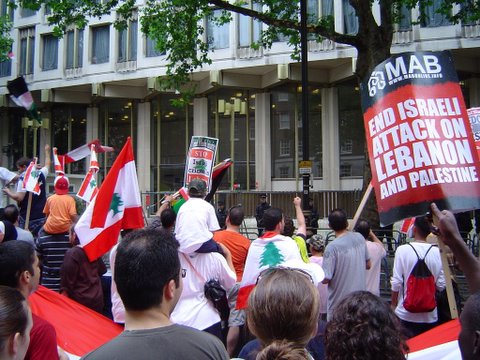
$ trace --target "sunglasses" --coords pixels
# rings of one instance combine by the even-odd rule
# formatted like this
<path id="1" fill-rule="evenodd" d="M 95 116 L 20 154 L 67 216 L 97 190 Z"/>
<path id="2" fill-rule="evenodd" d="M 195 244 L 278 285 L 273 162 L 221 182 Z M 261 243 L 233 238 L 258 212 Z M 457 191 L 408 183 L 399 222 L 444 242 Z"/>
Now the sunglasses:
<path id="1" fill-rule="evenodd" d="M 298 268 L 294 268 L 279 266 L 275 266 L 277 267 L 271 267 L 264 270 L 260 272 L 259 276 L 257 278 L 255 285 L 257 285 L 262 278 L 270 274 L 274 273 L 278 270 L 285 270 L 301 274 L 306 277 L 307 277 L 309 281 L 313 284 L 315 284 L 315 283 L 312 277 L 307 271 Z"/>

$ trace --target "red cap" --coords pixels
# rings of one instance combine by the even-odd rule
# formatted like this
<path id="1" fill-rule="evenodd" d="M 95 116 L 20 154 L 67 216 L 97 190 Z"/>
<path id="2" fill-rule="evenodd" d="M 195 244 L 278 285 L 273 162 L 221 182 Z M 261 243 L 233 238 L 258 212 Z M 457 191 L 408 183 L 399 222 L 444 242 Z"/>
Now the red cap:
<path id="1" fill-rule="evenodd" d="M 69 190 L 69 181 L 67 177 L 63 176 L 59 176 L 55 179 L 54 184 L 55 193 L 58 195 L 63 195 L 68 194 Z"/>

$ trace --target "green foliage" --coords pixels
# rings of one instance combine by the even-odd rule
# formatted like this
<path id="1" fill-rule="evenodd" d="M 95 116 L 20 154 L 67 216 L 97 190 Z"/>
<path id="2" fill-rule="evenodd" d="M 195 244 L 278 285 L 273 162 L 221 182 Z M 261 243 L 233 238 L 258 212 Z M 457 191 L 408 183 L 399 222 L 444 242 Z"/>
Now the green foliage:
<path id="1" fill-rule="evenodd" d="M 12 25 L 7 15 L 0 18 L 0 35 L 0 49 L 0 62 L 8 60 L 8 54 L 11 50 L 13 42 L 13 39 L 9 36 Z"/>

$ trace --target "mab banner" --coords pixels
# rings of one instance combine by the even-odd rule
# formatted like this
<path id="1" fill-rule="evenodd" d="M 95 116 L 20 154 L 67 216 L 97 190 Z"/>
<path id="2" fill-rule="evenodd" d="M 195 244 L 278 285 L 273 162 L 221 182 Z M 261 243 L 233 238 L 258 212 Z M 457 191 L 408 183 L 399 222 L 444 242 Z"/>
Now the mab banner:
<path id="1" fill-rule="evenodd" d="M 210 190 L 213 167 L 215 162 L 218 139 L 204 136 L 192 136 L 192 137 L 186 163 L 184 178 L 184 185 L 186 188 L 192 179 L 197 178 L 204 180 L 207 185 L 207 189 Z"/>
<path id="2" fill-rule="evenodd" d="M 458 211 L 480 208 L 480 167 L 467 111 L 454 66 L 451 53 L 445 52 L 414 52 L 395 55 L 378 65 L 368 78 L 361 85 L 362 105 L 373 184 L 376 195 L 381 224 L 386 225 L 405 218 L 421 215 L 429 211 L 429 204 L 435 201 L 440 208 Z"/>

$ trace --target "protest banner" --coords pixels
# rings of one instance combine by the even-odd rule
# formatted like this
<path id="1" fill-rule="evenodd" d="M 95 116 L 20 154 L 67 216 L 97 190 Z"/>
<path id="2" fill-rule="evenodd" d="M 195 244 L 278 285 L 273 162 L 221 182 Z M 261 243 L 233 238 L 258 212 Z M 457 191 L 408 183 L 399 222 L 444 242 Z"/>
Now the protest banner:
<path id="1" fill-rule="evenodd" d="M 208 190 L 210 191 L 213 166 L 215 162 L 218 139 L 209 137 L 199 136 L 192 136 L 191 142 L 187 157 L 184 179 L 184 186 L 187 187 L 191 180 L 195 178 L 199 178 L 205 181 Z"/>
<path id="2" fill-rule="evenodd" d="M 480 160 L 480 107 L 475 107 L 477 108 L 470 108 L 467 110 L 473 135 L 477 153 L 478 154 Z"/>
<path id="3" fill-rule="evenodd" d="M 362 104 L 369 156 L 372 173 L 372 182 L 376 195 L 381 225 L 387 225 L 405 218 L 424 214 L 429 211 L 429 204 L 434 201 L 441 208 L 459 211 L 480 208 L 479 162 L 465 104 L 453 63 L 451 53 L 445 52 L 419 52 L 398 54 L 382 62 L 361 85 Z"/>

